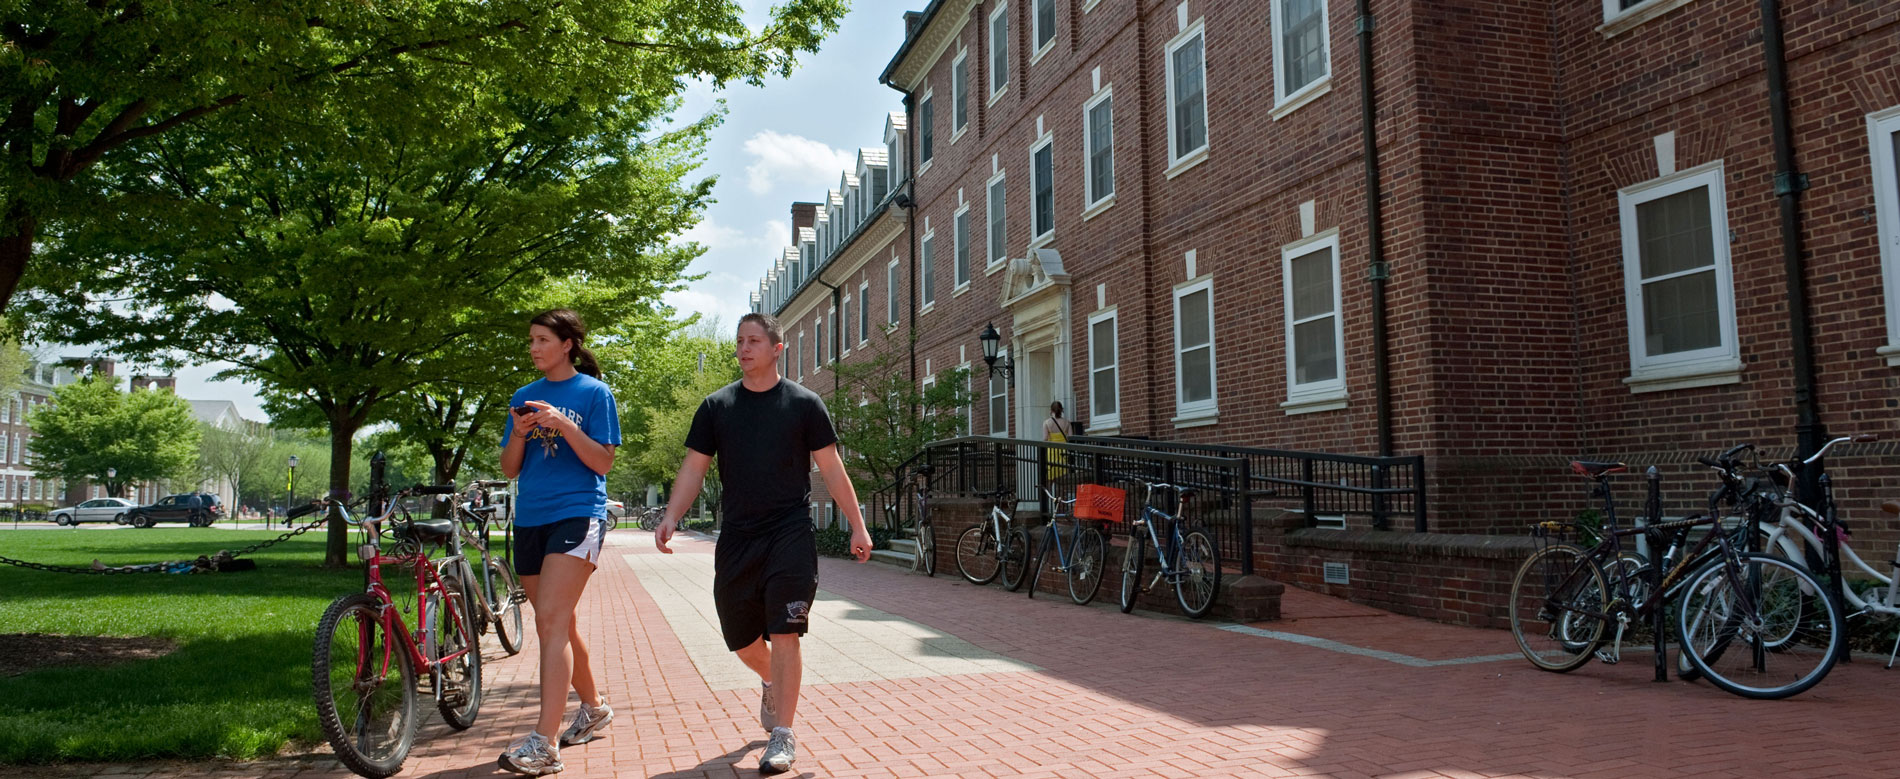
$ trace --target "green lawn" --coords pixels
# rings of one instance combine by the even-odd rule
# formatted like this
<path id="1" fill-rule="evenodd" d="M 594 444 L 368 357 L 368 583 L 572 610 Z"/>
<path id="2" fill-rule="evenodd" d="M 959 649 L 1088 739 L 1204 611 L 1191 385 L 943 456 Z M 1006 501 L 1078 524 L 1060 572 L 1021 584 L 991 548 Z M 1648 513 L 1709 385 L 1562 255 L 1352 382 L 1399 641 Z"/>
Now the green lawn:
<path id="1" fill-rule="evenodd" d="M 258 570 L 224 574 L 69 575 L 0 566 L 0 633 L 52 633 L 73 635 L 160 636 L 175 640 L 181 648 L 166 657 L 105 667 L 44 668 L 0 682 L 0 764 L 206 757 L 252 758 L 276 753 L 290 741 L 321 742 L 309 689 L 310 652 L 316 621 L 333 598 L 361 588 L 361 569 L 323 570 L 320 530 L 253 554 Z M 0 531 L 0 555 L 38 562 L 84 566 L 96 558 L 109 565 L 146 563 L 195 557 L 273 537 L 271 532 L 182 529 Z"/>

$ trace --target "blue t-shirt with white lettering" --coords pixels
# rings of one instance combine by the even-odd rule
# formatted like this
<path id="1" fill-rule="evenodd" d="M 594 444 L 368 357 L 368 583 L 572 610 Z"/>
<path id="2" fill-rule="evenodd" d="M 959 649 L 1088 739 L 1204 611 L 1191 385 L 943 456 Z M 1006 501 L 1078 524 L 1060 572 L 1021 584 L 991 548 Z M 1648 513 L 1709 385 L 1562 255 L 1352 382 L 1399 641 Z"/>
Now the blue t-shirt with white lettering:
<path id="1" fill-rule="evenodd" d="M 585 465 L 559 431 L 544 427 L 531 431 L 526 438 L 516 497 L 516 523 L 522 526 L 536 526 L 576 517 L 606 518 L 606 478 Z M 510 401 L 510 409 L 531 400 L 546 402 L 575 422 L 590 440 L 605 446 L 618 446 L 621 442 L 615 398 L 607 385 L 598 379 L 579 373 L 563 381 L 538 380 L 516 391 Z M 515 431 L 515 415 L 509 411 L 501 444 L 506 447 Z"/>

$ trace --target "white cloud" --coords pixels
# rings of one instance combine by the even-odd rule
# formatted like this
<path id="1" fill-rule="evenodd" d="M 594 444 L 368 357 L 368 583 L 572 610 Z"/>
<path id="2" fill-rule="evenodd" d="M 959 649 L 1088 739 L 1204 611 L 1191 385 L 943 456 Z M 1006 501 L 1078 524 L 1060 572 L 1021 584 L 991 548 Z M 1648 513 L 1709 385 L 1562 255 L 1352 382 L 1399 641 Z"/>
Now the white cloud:
<path id="1" fill-rule="evenodd" d="M 821 142 L 798 136 L 763 130 L 748 139 L 743 145 L 744 151 L 758 160 L 747 167 L 748 187 L 754 194 L 765 195 L 782 183 L 821 193 L 830 188 L 845 170 L 856 164 L 855 152 L 835 149 Z"/>
<path id="2" fill-rule="evenodd" d="M 768 256 L 791 243 L 789 220 L 766 220 L 755 229 L 749 230 L 720 223 L 711 216 L 707 216 L 680 235 L 681 240 L 700 243 L 705 246 L 710 254 L 723 254 L 729 252 L 743 252 Z"/>

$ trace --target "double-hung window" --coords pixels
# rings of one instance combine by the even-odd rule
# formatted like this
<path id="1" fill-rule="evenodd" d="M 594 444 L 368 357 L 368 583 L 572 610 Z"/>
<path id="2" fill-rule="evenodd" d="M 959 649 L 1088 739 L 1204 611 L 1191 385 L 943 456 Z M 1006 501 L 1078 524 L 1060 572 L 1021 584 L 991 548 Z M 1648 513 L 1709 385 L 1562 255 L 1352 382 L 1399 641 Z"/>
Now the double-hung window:
<path id="1" fill-rule="evenodd" d="M 969 284 L 971 279 L 970 212 L 968 203 L 955 212 L 953 236 L 955 288 L 961 289 Z"/>
<path id="2" fill-rule="evenodd" d="M 1205 35 L 1204 22 L 1197 22 L 1167 46 L 1166 66 L 1168 119 L 1168 153 L 1169 167 L 1172 172 L 1203 157 L 1208 149 L 1208 137 L 1204 57 Z"/>
<path id="3" fill-rule="evenodd" d="M 1619 194 L 1632 373 L 1627 382 L 1638 392 L 1738 382 L 1740 367 L 1733 307 L 1722 163 L 1716 162 L 1622 190 Z"/>
<path id="4" fill-rule="evenodd" d="M 868 326 L 869 316 L 869 281 L 862 281 L 859 287 L 858 296 L 857 327 L 857 342 L 861 346 L 868 341 L 869 330 Z"/>
<path id="5" fill-rule="evenodd" d="M 988 254 L 987 265 L 992 266 L 1003 261 L 1006 255 L 1006 193 L 1004 173 L 998 172 L 988 183 L 987 210 Z"/>
<path id="6" fill-rule="evenodd" d="M 920 102 L 917 114 L 920 126 L 919 131 L 919 148 L 918 157 L 920 170 L 930 164 L 934 157 L 934 97 L 927 91 Z"/>
<path id="7" fill-rule="evenodd" d="M 1284 406 L 1289 414 L 1343 407 L 1345 395 L 1343 376 L 1343 337 L 1340 306 L 1338 239 L 1336 230 L 1304 240 L 1282 249 L 1282 266 L 1287 362 L 1287 401 Z"/>
<path id="8" fill-rule="evenodd" d="M 952 65 L 953 131 L 951 138 L 953 143 L 967 127 L 969 115 L 969 59 L 967 50 L 959 53 Z"/>
<path id="9" fill-rule="evenodd" d="M 992 372 L 988 379 L 988 433 L 993 436 L 1006 437 L 1009 429 L 1008 406 L 1008 398 L 1009 384 L 1004 373 Z M 1007 349 L 1001 353 L 1006 354 Z"/>
<path id="10" fill-rule="evenodd" d="M 1212 289 L 1212 277 L 1203 278 L 1177 286 L 1174 291 L 1174 327 L 1176 382 L 1176 423 L 1212 418 L 1216 412 L 1217 394 L 1215 384 L 1216 373 Z"/>
<path id="11" fill-rule="evenodd" d="M 1039 59 L 1053 44 L 1056 32 L 1056 15 L 1055 0 L 1033 0 L 1033 12 L 1032 25 L 1035 44 L 1034 57 Z"/>
<path id="12" fill-rule="evenodd" d="M 934 305 L 935 299 L 934 272 L 934 233 L 927 233 L 921 241 L 919 256 L 919 270 L 921 286 L 921 305 L 927 308 Z"/>
<path id="13" fill-rule="evenodd" d="M 1113 109 L 1112 91 L 1106 88 L 1084 106 L 1086 170 L 1085 177 L 1085 212 L 1092 211 L 1107 202 L 1114 194 L 1113 139 L 1112 123 Z"/>
<path id="14" fill-rule="evenodd" d="M 1032 220 L 1032 242 L 1045 241 L 1053 235 L 1055 210 L 1053 194 L 1053 137 L 1047 135 L 1031 149 Z"/>
<path id="15" fill-rule="evenodd" d="M 1888 340 L 1886 345 L 1878 349 L 1878 353 L 1885 356 L 1889 365 L 1900 365 L 1900 106 L 1869 115 L 1868 119 L 1877 224 L 1885 289 Z"/>
<path id="16" fill-rule="evenodd" d="M 992 99 L 1007 87 L 1009 79 L 1008 61 L 1009 41 L 1009 23 L 1007 3 L 999 3 L 989 18 L 989 47 L 990 57 L 989 80 L 989 92 Z"/>
<path id="17" fill-rule="evenodd" d="M 900 307 L 899 266 L 898 260 L 892 259 L 887 266 L 887 324 L 894 326 L 898 323 Z"/>
<path id="18" fill-rule="evenodd" d="M 1274 31 L 1275 99 L 1276 107 L 1286 106 L 1321 91 L 1329 83 L 1330 69 L 1327 18 L 1327 0 L 1272 0 L 1272 22 Z"/>
<path id="19" fill-rule="evenodd" d="M 1089 425 L 1091 429 L 1119 429 L 1117 316 L 1114 308 L 1090 316 L 1088 321 L 1089 329 L 1089 386 L 1090 392 Z"/>

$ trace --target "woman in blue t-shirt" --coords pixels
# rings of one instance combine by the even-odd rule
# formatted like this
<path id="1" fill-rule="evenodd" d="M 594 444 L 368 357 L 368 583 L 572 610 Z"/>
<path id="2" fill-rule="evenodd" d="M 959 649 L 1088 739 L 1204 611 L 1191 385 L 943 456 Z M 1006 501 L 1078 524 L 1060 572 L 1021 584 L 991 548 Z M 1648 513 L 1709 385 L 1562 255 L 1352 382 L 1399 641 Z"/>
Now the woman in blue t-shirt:
<path id="1" fill-rule="evenodd" d="M 576 607 L 601 554 L 607 526 L 605 475 L 611 468 L 620 439 L 616 403 L 600 372 L 595 356 L 583 344 L 587 329 L 575 312 L 560 308 L 533 317 L 529 329 L 529 355 L 544 377 L 515 391 L 502 442 L 501 465 L 504 475 L 517 480 L 514 564 L 535 612 L 536 631 L 540 641 L 541 709 L 536 728 L 500 755 L 500 768 L 535 776 L 561 771 L 558 747 L 591 741 L 614 714 L 600 696 L 576 619 Z M 581 700 L 581 709 L 555 744 L 548 738 L 560 725 L 570 684 Z"/>

